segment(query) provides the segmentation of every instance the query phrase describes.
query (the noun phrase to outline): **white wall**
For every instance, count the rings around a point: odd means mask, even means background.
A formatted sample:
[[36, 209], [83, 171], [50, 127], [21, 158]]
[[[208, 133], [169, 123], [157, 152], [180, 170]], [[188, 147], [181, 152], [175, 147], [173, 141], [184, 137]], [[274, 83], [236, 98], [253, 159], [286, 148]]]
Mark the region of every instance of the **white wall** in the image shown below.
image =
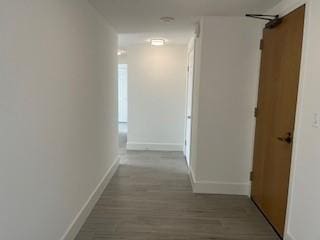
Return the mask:
[[105, 174], [117, 157], [117, 86], [116, 76], [117, 58], [116, 54], [117, 40], [114, 32], [85, 0], [29, 0], [23, 1], [1, 0], [0, 5], [0, 165], [0, 240], [57, 240], [61, 238]]
[[319, 218], [320, 214], [320, 194], [319, 190], [320, 176], [319, 172], [320, 166], [320, 150], [319, 146], [320, 140], [320, 128], [313, 128], [313, 117], [314, 113], [320, 113], [320, 97], [319, 93], [320, 85], [320, 71], [319, 67], [320, 57], [320, 30], [319, 26], [320, 20], [320, 0], [303, 1], [297, 0], [284, 0], [270, 12], [285, 14], [302, 4], [307, 2], [303, 53], [298, 106], [293, 157], [292, 162], [291, 179], [288, 212], [287, 220], [286, 239], [291, 240], [320, 240]]
[[127, 48], [128, 78], [128, 149], [172, 150], [182, 150], [184, 145], [186, 85], [187, 46], [181, 45], [172, 45], [161, 47], [152, 47], [148, 45], [138, 45]]
[[199, 192], [217, 193], [248, 194], [250, 189], [249, 176], [252, 162], [254, 127], [255, 129], [254, 107], [256, 106], [259, 74], [259, 65], [260, 59], [259, 42], [262, 30], [261, 23], [240, 17], [204, 17], [201, 23], [201, 35], [196, 44], [195, 88], [194, 93], [194, 116], [199, 115], [193, 122], [192, 170], [194, 185], [194, 191]]

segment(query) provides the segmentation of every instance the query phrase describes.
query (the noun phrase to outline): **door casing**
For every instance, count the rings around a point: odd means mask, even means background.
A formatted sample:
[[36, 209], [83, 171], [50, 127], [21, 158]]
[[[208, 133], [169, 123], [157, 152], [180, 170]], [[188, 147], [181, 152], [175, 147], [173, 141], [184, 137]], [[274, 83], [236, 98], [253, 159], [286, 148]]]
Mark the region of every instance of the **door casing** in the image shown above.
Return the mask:
[[186, 90], [187, 88], [186, 109], [186, 117], [185, 124], [186, 122], [185, 131], [185, 141], [184, 152], [188, 166], [190, 166], [191, 159], [192, 129], [192, 111], [193, 95], [194, 75], [195, 52], [194, 46], [194, 44], [188, 51], [188, 57], [187, 78], [187, 85]]

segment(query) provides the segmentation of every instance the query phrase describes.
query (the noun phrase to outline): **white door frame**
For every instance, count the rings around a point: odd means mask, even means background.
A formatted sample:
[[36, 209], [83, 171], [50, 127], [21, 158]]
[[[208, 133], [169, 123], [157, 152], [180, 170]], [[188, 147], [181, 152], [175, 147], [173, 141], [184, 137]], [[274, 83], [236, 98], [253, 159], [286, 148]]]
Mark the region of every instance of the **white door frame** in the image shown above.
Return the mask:
[[195, 48], [195, 38], [193, 38], [190, 42], [188, 49], [187, 57], [188, 59], [188, 66], [186, 80], [186, 104], [185, 125], [185, 138], [184, 153], [188, 166], [190, 166], [191, 162], [191, 155], [192, 133], [192, 116], [193, 96], [194, 78]]

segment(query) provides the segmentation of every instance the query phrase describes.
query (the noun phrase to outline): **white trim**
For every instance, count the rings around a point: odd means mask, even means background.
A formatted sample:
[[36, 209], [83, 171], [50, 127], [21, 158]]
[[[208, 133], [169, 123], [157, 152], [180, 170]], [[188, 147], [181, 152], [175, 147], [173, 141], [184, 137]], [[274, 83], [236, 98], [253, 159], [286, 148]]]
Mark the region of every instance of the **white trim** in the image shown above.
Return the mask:
[[[195, 60], [196, 62], [195, 55], [195, 43], [196, 39], [195, 36], [190, 39], [189, 45], [188, 43], [187, 62], [188, 70], [186, 74], [186, 91], [185, 112], [185, 128], [184, 135], [185, 143], [183, 144], [183, 148], [184, 156], [185, 156], [188, 167], [191, 166], [192, 143], [192, 139], [193, 125], [192, 126], [193, 120], [193, 102], [195, 75]], [[187, 130], [188, 123], [188, 98], [190, 93], [189, 92], [189, 78], [190, 58], [189, 58], [191, 53], [193, 53], [193, 59], [192, 64], [193, 62], [192, 68], [193, 74], [192, 78], [191, 97], [191, 112], [190, 117], [191, 115], [190, 123], [189, 149], [189, 156], [187, 156]]]
[[287, 233], [284, 238], [284, 240], [297, 240], [295, 238], [288, 233]]
[[119, 166], [120, 158], [118, 157], [111, 166], [106, 173], [100, 182], [89, 197], [85, 204], [83, 206], [78, 213], [62, 237], [61, 240], [72, 240], [76, 237], [82, 226], [85, 222], [90, 213], [99, 199], [101, 195], [115, 173]]
[[[300, 76], [298, 90], [297, 102], [295, 122], [294, 130], [295, 138], [293, 142], [290, 175], [288, 192], [287, 207], [285, 223], [285, 228], [284, 232], [287, 240], [295, 240], [290, 233], [289, 234], [290, 229], [289, 225], [291, 217], [291, 210], [293, 198], [294, 183], [296, 168], [296, 164], [298, 156], [298, 150], [299, 142], [303, 140], [300, 138], [301, 130], [300, 132], [301, 127], [302, 109], [304, 98], [304, 86], [307, 79], [307, 69], [306, 67], [308, 63], [308, 58], [307, 54], [309, 53], [309, 38], [308, 38], [310, 30], [309, 31], [310, 23], [309, 25], [310, 13], [310, 9], [311, 3], [306, 0], [301, 1], [299, 0], [297, 4], [300, 5], [306, 4], [305, 14], [305, 18], [304, 31], [301, 62], [300, 71]], [[298, 6], [292, 5], [293, 9], [289, 8], [289, 12], [294, 10]]]
[[187, 52], [188, 53], [192, 51], [194, 51], [195, 47], [196, 36], [194, 36], [196, 35], [192, 36], [188, 43], [188, 47]]
[[195, 194], [194, 187], [195, 189], [195, 184], [196, 180], [195, 179], [195, 175], [191, 167], [189, 167], [188, 171], [189, 169], [189, 177], [191, 184], [193, 193], [194, 192]]
[[197, 181], [194, 174], [192, 169], [190, 167], [189, 171], [189, 175], [192, 187], [194, 193], [207, 194], [215, 194], [236, 195], [244, 195], [249, 196], [250, 194], [251, 183], [230, 183], [224, 182], [202, 181]]
[[132, 142], [128, 142], [127, 145], [127, 150], [140, 150], [159, 151], [183, 151], [184, 146], [183, 143], [179, 144], [171, 143], [148, 143]]

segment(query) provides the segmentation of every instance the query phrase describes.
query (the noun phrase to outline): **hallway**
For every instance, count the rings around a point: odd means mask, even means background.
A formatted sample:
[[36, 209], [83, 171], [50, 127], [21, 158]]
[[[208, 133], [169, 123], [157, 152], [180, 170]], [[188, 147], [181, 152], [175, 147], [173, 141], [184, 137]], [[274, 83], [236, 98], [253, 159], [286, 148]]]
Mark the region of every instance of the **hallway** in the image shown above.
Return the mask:
[[2, 0], [0, 6], [0, 240], [281, 240], [320, 240], [320, 191], [316, 191], [320, 186], [320, 66], [320, 0], [40, 0]]
[[271, 228], [248, 198], [243, 196], [207, 195], [193, 194], [185, 162], [182, 153], [174, 152], [147, 152], [130, 151], [122, 156], [121, 165], [79, 233], [76, 240], [102, 240], [106, 239], [121, 240], [194, 240], [216, 239], [233, 240], [279, 240]]

